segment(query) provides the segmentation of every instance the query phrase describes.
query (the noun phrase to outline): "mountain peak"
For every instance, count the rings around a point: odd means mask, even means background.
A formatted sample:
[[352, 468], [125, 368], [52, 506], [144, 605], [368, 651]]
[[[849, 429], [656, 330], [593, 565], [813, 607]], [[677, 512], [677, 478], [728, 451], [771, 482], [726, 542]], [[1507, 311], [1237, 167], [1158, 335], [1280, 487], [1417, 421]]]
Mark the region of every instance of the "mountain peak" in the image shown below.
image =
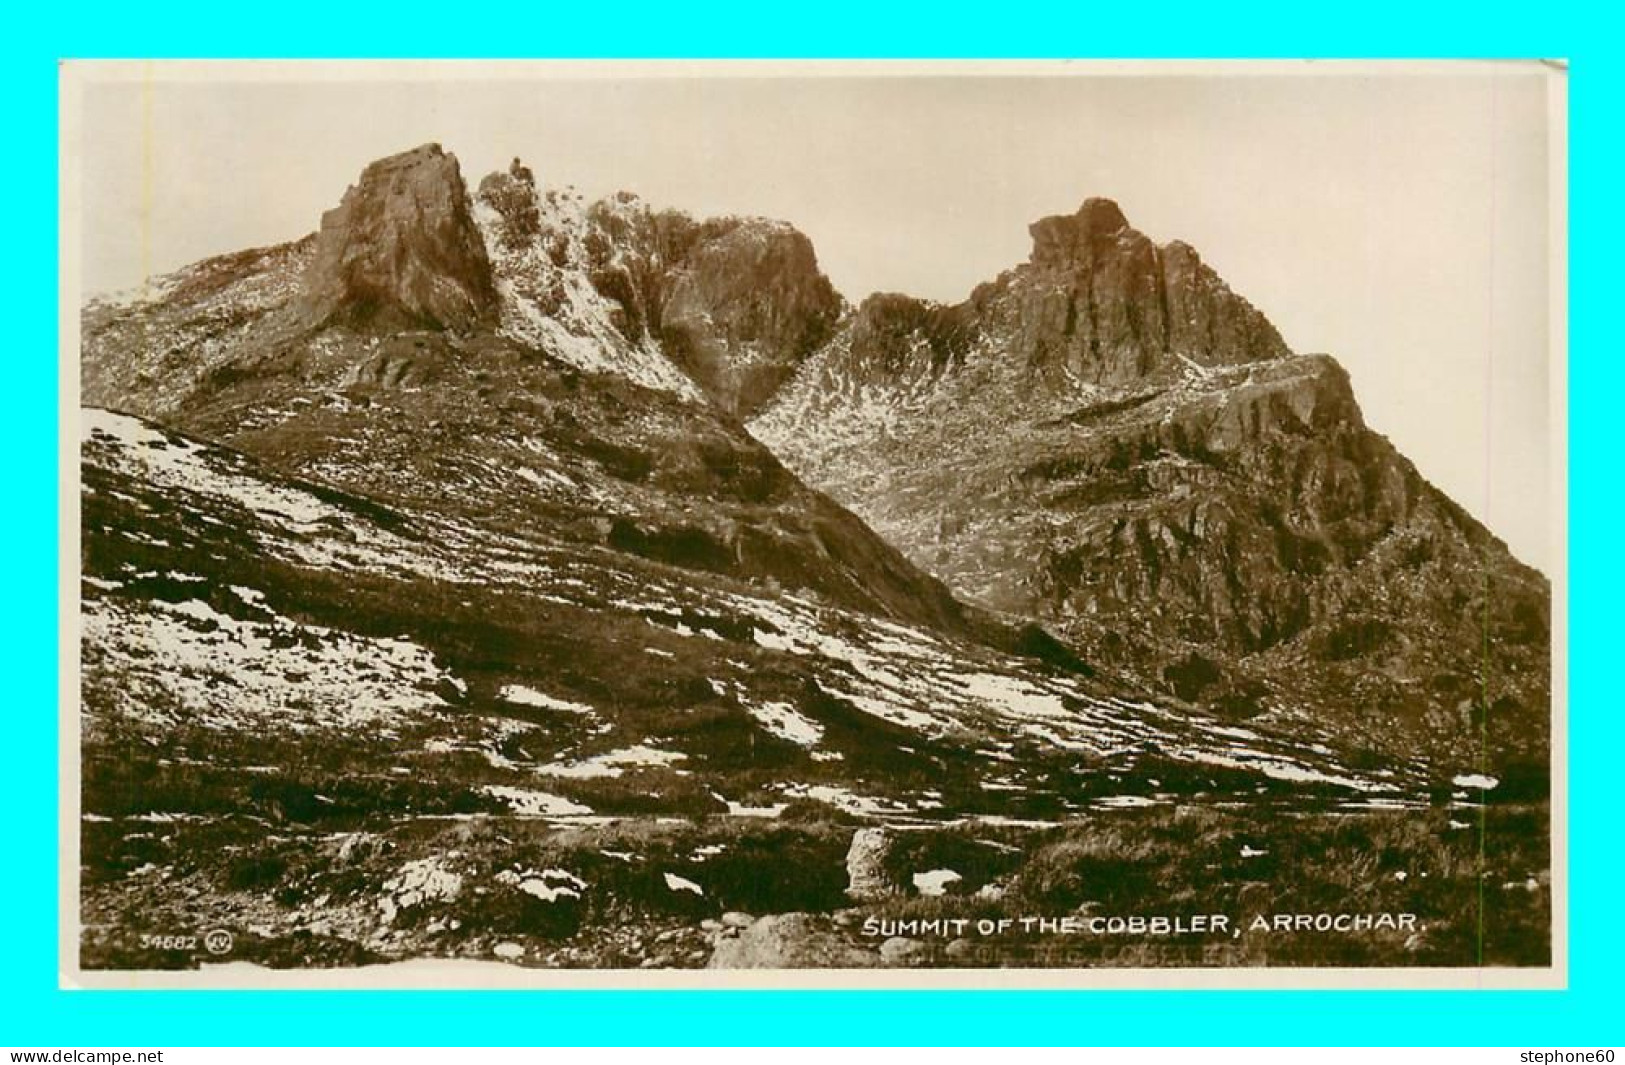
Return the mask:
[[490, 315], [497, 299], [484, 243], [472, 219], [470, 202], [457, 159], [434, 142], [370, 163], [337, 207], [323, 214], [316, 250], [297, 304], [300, 320], [311, 327], [335, 323], [405, 327], [465, 328]]
[[393, 170], [410, 168], [418, 165], [450, 159], [455, 163], [455, 157], [448, 154], [438, 142], [428, 142], [414, 148], [375, 160], [367, 165], [363, 170], [363, 180], [375, 173]]
[[1086, 229], [1103, 234], [1114, 233], [1128, 226], [1128, 221], [1117, 203], [1109, 198], [1099, 197], [1090, 197], [1084, 201], [1074, 216]]
[[1107, 198], [1088, 198], [1074, 214], [1045, 217], [1030, 225], [1033, 247], [1022, 290], [1016, 293], [1021, 350], [1033, 365], [1064, 365], [1072, 376], [1098, 383], [1121, 384], [1170, 366], [1177, 370], [1188, 360], [1208, 366], [1283, 357], [1291, 352], [1265, 317], [1226, 285], [1189, 244], [1176, 240], [1162, 246], [1131, 226], [1117, 204]]
[[1054, 264], [1090, 258], [1090, 250], [1096, 243], [1128, 233], [1139, 236], [1129, 225], [1119, 206], [1110, 199], [1093, 197], [1085, 200], [1075, 214], [1048, 216], [1035, 222], [1028, 228], [1034, 242], [1032, 258], [1036, 264]]

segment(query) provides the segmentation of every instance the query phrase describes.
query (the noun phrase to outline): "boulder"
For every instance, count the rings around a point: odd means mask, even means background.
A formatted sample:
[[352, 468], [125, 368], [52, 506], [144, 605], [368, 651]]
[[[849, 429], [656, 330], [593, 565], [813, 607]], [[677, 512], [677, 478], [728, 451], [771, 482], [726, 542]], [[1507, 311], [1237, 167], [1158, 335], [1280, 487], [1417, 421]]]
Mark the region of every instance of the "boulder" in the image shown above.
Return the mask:
[[926, 948], [919, 941], [902, 937], [892, 937], [882, 943], [879, 952], [882, 963], [887, 966], [904, 967], [913, 963], [924, 955]]
[[882, 827], [865, 827], [855, 832], [847, 854], [846, 865], [849, 878], [848, 896], [857, 901], [880, 899], [896, 894], [897, 890], [884, 868], [884, 863], [894, 841], [891, 831]]
[[734, 938], [719, 942], [708, 964], [713, 969], [873, 968], [879, 963], [878, 955], [855, 946], [812, 916], [804, 913], [764, 916]]

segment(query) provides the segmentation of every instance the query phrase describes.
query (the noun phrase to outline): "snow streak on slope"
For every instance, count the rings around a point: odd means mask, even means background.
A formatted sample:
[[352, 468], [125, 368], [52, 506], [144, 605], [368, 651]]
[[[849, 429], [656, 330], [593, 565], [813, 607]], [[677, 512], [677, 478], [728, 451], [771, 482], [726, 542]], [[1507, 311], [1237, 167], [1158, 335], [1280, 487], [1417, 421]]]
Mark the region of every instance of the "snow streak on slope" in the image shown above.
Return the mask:
[[134, 291], [91, 301], [83, 311], [82, 400], [91, 403], [125, 407], [139, 406], [145, 413], [166, 414], [175, 410], [209, 376], [240, 359], [248, 342], [297, 295], [315, 243], [309, 237], [292, 243], [216, 257], [151, 280]]
[[102, 598], [88, 604], [83, 616], [87, 680], [117, 694], [117, 711], [127, 719], [159, 725], [183, 724], [250, 732], [366, 729], [379, 736], [394, 736], [400, 721], [444, 704], [433, 690], [443, 676], [426, 650], [406, 639], [371, 638], [255, 611], [259, 618], [240, 619], [197, 600], [135, 608]]
[[[96, 408], [81, 409], [81, 447], [96, 454], [110, 468], [166, 493], [192, 494], [207, 505], [237, 512], [272, 533], [259, 545], [270, 554], [324, 568], [388, 571], [403, 566], [425, 575], [453, 576], [449, 569], [414, 545], [370, 521], [358, 520], [356, 513], [319, 494], [314, 488], [265, 478], [245, 457], [180, 437], [132, 416]], [[162, 540], [150, 532], [133, 529], [122, 531], [130, 537]]]
[[[263, 475], [244, 457], [169, 434], [126, 416], [87, 411], [87, 567], [84, 650], [97, 715], [148, 730], [174, 722], [255, 734], [337, 729], [368, 745], [408, 727], [422, 755], [447, 759], [512, 797], [538, 791], [596, 810], [593, 788], [624, 779], [639, 793], [689, 795], [702, 787], [728, 809], [772, 806], [754, 795], [833, 801], [892, 818], [1025, 813], [1029, 798], [1064, 790], [1067, 803], [1123, 793], [1145, 759], [1182, 764], [1199, 789], [1216, 770], [1249, 794], [1270, 781], [1337, 794], [1393, 791], [1385, 782], [1349, 771], [1329, 750], [1170, 710], [966, 641], [842, 608], [809, 594], [767, 594], [747, 584], [655, 565], [602, 549], [527, 543], [410, 512], [396, 516], [422, 539], [390, 533], [345, 496], [319, 495]], [[899, 778], [887, 763], [947, 758], [949, 777]], [[741, 786], [731, 774], [740, 750], [761, 750], [764, 758]], [[353, 580], [373, 589], [360, 601], [346, 588]], [[468, 644], [467, 625], [486, 635]], [[433, 604], [451, 604], [456, 623]]]
[[475, 201], [474, 214], [492, 262], [501, 303], [502, 330], [510, 336], [589, 372], [617, 373], [646, 386], [668, 391], [698, 401], [702, 395], [694, 382], [668, 359], [646, 332], [630, 341], [614, 322], [615, 305], [598, 292], [591, 281], [587, 240], [594, 231], [585, 201], [573, 190], [549, 190], [540, 194], [526, 184], [516, 186], [535, 199], [540, 231], [517, 247], [505, 236], [503, 216], [483, 197]]

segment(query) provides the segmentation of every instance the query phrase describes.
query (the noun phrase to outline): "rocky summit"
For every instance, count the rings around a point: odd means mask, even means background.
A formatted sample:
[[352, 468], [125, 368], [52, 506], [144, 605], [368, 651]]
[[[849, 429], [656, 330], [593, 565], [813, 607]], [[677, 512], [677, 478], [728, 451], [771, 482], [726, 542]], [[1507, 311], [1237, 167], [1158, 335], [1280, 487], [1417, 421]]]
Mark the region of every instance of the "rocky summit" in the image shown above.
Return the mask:
[[1029, 263], [1008, 281], [981, 291], [972, 301], [993, 330], [1005, 333], [1013, 349], [1008, 353], [1046, 374], [1100, 386], [1123, 386], [1186, 358], [1203, 366], [1218, 366], [1288, 355], [1285, 344], [1265, 317], [1227, 287], [1190, 246], [1178, 241], [1160, 246], [1130, 226], [1115, 202], [1098, 198], [1087, 200], [1074, 215], [1047, 217], [1030, 226], [1033, 247]]
[[[210, 959], [145, 935], [155, 926], [232, 929], [237, 960], [300, 968], [441, 956], [551, 967], [1001, 966], [1542, 963], [1549, 955], [1545, 796], [1548, 587], [1364, 424], [1348, 377], [1330, 357], [1292, 354], [1268, 322], [1183, 244], [1154, 244], [1105, 199], [1034, 224], [1032, 257], [951, 307], [890, 293], [846, 303], [792, 225], [756, 218], [696, 219], [622, 193], [595, 202], [546, 184], [521, 160], [468, 188], [455, 157], [433, 144], [371, 164], [310, 236], [201, 262], [149, 283], [141, 299], [85, 306], [81, 358], [83, 963], [89, 967], [190, 967]], [[1199, 896], [1205, 908], [1348, 907], [1425, 913], [1430, 931], [1289, 944], [1261, 935], [1147, 944], [1097, 936], [1059, 961], [1031, 938], [967, 938], [974, 917], [1172, 912]]]
[[319, 326], [338, 321], [398, 328], [468, 329], [495, 311], [496, 295], [484, 243], [473, 222], [469, 197], [455, 157], [432, 144], [370, 164], [336, 207], [322, 216], [313, 256], [294, 312], [304, 325]]
[[1181, 242], [1159, 245], [1130, 226], [1114, 203], [1091, 199], [1073, 214], [1035, 222], [1031, 258], [951, 307], [886, 295], [865, 301], [750, 427], [808, 482], [827, 491], [969, 601], [1052, 624], [1087, 661], [1125, 671], [1166, 695], [1277, 729], [1326, 728], [1371, 759], [1411, 756], [1444, 777], [1487, 758], [1498, 771], [1540, 780], [1547, 755], [1549, 707], [1549, 586], [1364, 423], [1347, 374], [1330, 356], [1291, 354], [1272, 325]]

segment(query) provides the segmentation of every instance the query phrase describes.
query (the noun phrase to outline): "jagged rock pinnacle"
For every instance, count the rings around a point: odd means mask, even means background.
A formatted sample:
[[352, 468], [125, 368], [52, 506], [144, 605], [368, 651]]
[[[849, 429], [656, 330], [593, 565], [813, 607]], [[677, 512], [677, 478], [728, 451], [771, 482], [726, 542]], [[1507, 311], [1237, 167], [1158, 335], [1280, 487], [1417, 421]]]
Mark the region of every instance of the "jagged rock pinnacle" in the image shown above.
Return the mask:
[[1118, 205], [1107, 198], [1089, 198], [1074, 214], [1045, 217], [1029, 227], [1034, 243], [1025, 284], [1016, 286], [1018, 349], [1035, 365], [1063, 365], [1074, 377], [1118, 385], [1184, 359], [1207, 365], [1228, 364], [1283, 357], [1291, 353], [1274, 328], [1263, 315], [1231, 290], [1188, 244], [1176, 241], [1160, 246], [1129, 224]]
[[428, 144], [369, 164], [336, 208], [323, 214], [316, 250], [296, 308], [303, 325], [318, 326], [336, 322], [359, 326], [466, 328], [494, 313], [496, 295], [486, 249], [471, 215], [469, 198], [456, 158], [436, 144]]

